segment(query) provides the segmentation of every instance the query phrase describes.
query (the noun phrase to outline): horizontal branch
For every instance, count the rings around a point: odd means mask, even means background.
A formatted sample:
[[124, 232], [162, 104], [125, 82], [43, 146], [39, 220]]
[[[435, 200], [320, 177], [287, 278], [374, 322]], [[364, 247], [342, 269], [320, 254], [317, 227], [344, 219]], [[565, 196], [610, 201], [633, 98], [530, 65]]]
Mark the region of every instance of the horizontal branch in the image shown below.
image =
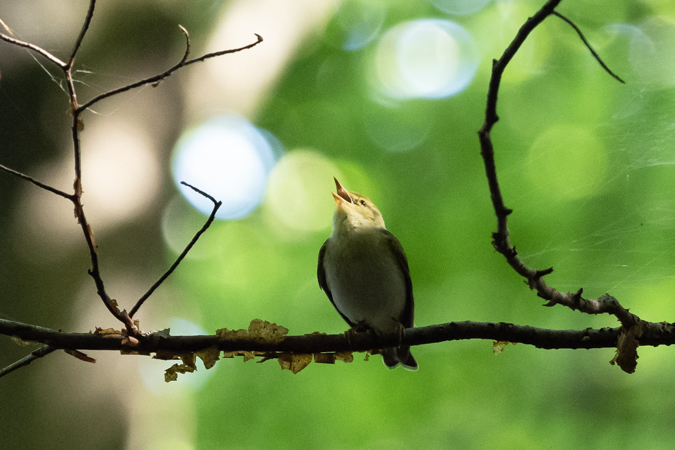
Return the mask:
[[[152, 334], [129, 339], [125, 333], [68, 333], [16, 322], [0, 319], [0, 334], [17, 337], [23, 340], [43, 343], [55, 348], [78, 350], [112, 350], [143, 353], [166, 352], [185, 353], [198, 351], [214, 346], [223, 351], [247, 351], [305, 353], [363, 351], [398, 345], [399, 334], [377, 336], [370, 333], [355, 333], [347, 339], [345, 334], [332, 335], [318, 334], [287, 336], [277, 342], [273, 342], [254, 337], [234, 339], [224, 339], [214, 335], [164, 337]], [[463, 321], [406, 329], [401, 344], [414, 346], [455, 340], [482, 339], [526, 344], [545, 349], [572, 349], [615, 348], [622, 328], [610, 328], [575, 330], [555, 330], [510, 324]], [[675, 344], [675, 324], [642, 322], [643, 333], [638, 340], [640, 345], [657, 346]]]

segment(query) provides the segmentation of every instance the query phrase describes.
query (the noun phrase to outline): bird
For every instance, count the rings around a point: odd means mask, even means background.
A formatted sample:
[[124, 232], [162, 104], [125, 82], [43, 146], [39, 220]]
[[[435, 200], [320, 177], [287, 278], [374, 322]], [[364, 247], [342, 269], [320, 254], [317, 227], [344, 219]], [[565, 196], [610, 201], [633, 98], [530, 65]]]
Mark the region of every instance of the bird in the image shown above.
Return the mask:
[[[337, 193], [332, 193], [336, 205], [331, 236], [324, 243], [319, 253], [317, 275], [319, 285], [340, 315], [351, 327], [346, 334], [363, 331], [370, 331], [378, 335], [398, 332], [402, 337], [404, 328], [414, 328], [414, 304], [412, 283], [407, 258], [400, 241], [386, 227], [381, 213], [371, 200], [357, 193], [348, 191], [334, 178]], [[402, 346], [380, 349], [385, 366], [392, 369], [401, 364], [405, 369], [415, 371], [419, 367], [408, 346]]]

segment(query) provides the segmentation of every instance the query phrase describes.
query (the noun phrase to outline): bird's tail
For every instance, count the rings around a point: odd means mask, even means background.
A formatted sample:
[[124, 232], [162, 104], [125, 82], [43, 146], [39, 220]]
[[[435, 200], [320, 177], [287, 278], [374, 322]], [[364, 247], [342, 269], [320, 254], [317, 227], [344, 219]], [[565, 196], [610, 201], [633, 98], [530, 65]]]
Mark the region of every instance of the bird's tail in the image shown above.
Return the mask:
[[411, 353], [409, 346], [402, 346], [400, 347], [392, 347], [384, 349], [381, 352], [383, 358], [383, 362], [389, 369], [393, 369], [400, 364], [407, 370], [412, 371], [418, 371], [418, 365]]

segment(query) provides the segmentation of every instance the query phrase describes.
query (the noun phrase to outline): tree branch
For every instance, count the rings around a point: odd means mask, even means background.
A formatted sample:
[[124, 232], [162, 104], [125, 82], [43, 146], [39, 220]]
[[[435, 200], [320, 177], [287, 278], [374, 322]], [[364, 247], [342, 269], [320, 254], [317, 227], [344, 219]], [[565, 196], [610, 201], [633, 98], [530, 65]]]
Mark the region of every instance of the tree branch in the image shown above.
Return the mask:
[[[507, 223], [508, 217], [513, 211], [505, 206], [498, 181], [493, 146], [490, 134], [493, 126], [499, 120], [496, 109], [501, 78], [506, 67], [531, 32], [547, 17], [552, 14], [558, 15], [554, 10], [561, 0], [549, 0], [536, 14], [529, 18], [519, 30], [516, 36], [499, 59], [493, 62], [492, 72], [487, 97], [487, 103], [484, 123], [478, 133], [485, 170], [493, 205], [497, 219], [497, 232], [493, 233], [493, 247], [505, 257], [509, 265], [520, 275], [526, 279], [530, 288], [536, 291], [538, 296], [549, 301], [545, 306], [560, 304], [579, 311], [591, 314], [608, 313], [616, 316], [626, 331], [637, 325], [640, 319], [623, 308], [615, 298], [606, 295], [598, 299], [582, 299], [582, 289], [575, 293], [561, 293], [545, 283], [543, 277], [551, 273], [553, 269], [538, 270], [527, 267], [518, 256], [515, 246], [511, 245]], [[584, 37], [580, 34], [586, 45], [590, 48]]]
[[[193, 352], [214, 346], [223, 351], [289, 352], [298, 354], [324, 352], [363, 351], [394, 346], [401, 344], [415, 346], [456, 340], [479, 339], [526, 344], [543, 349], [586, 349], [615, 347], [622, 328], [610, 328], [575, 330], [556, 330], [502, 323], [461, 321], [406, 329], [402, 339], [399, 334], [377, 335], [368, 332], [352, 334], [348, 339], [344, 333], [335, 335], [315, 334], [288, 336], [275, 342], [254, 337], [245, 337], [225, 339], [215, 335], [189, 336], [164, 336], [160, 333], [140, 336], [130, 341], [125, 331], [98, 330], [93, 333], [68, 333], [22, 323], [0, 319], [0, 334], [15, 336], [25, 341], [41, 342], [55, 348], [85, 350], [112, 350], [145, 354], [159, 352]], [[640, 345], [658, 346], [675, 344], [675, 323], [661, 323], [641, 322], [643, 331], [639, 341]]]

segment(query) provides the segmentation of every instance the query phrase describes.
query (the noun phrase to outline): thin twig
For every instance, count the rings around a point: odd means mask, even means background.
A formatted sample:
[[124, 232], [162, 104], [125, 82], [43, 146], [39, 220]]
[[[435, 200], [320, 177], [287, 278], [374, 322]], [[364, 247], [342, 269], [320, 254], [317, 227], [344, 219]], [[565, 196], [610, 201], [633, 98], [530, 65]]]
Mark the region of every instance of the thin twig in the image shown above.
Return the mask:
[[96, 1], [97, 0], [90, 0], [89, 7], [85, 19], [85, 21], [81, 29], [75, 44], [68, 63], [67, 67], [71, 69], [74, 65], [76, 56], [81, 46], [83, 40], [93, 17]]
[[602, 67], [605, 71], [621, 83], [625, 84], [625, 81], [613, 72], [603, 61], [600, 57], [594, 50], [590, 44], [587, 40], [582, 32], [570, 19], [555, 11], [554, 10], [552, 14], [558, 17], [570, 25], [577, 33], [587, 48], [588, 48], [592, 55]]
[[58, 58], [47, 51], [33, 44], [16, 39], [1, 33], [0, 34], [0, 39], [12, 44], [29, 49], [41, 55], [52, 62], [56, 65], [62, 69], [66, 69], [67, 64]]
[[194, 63], [203, 61], [206, 59], [237, 52], [252, 48], [262, 42], [263, 38], [256, 33], [257, 41], [242, 47], [210, 53], [198, 58], [192, 60], [186, 61], [189, 50], [189, 38], [186, 30], [181, 25], [181, 29], [185, 34], [187, 42], [186, 50], [181, 61], [163, 73], [132, 83], [128, 85], [105, 93], [93, 98], [79, 107], [80, 111], [91, 107], [100, 101], [111, 96], [137, 88], [149, 84], [156, 83], [170, 76], [172, 73], [181, 68]]
[[53, 347], [49, 345], [44, 345], [25, 357], [19, 360], [0, 370], [0, 378], [20, 368], [28, 365], [35, 360], [45, 356], [59, 349], [57, 347]]
[[185, 257], [201, 236], [210, 226], [214, 220], [216, 214], [222, 203], [221, 201], [216, 201], [215, 198], [203, 191], [181, 180], [181, 183], [207, 198], [215, 204], [209, 217], [203, 226], [195, 235], [175, 261], [171, 266], [151, 287], [137, 302], [131, 310], [128, 317], [132, 318], [142, 305], [152, 294], [171, 274]]
[[198, 58], [193, 59], [186, 62], [184, 66], [190, 65], [199, 62], [203, 62], [204, 60], [228, 54], [237, 52], [251, 48], [263, 42], [263, 38], [259, 34], [255, 33], [253, 34], [257, 37], [257, 41], [251, 44], [239, 48], [219, 51], [206, 54]]
[[58, 189], [43, 183], [29, 176], [17, 171], [0, 164], [0, 170], [7, 172], [32, 183], [39, 187], [62, 197], [72, 201], [73, 199], [71, 194], [68, 194]]

